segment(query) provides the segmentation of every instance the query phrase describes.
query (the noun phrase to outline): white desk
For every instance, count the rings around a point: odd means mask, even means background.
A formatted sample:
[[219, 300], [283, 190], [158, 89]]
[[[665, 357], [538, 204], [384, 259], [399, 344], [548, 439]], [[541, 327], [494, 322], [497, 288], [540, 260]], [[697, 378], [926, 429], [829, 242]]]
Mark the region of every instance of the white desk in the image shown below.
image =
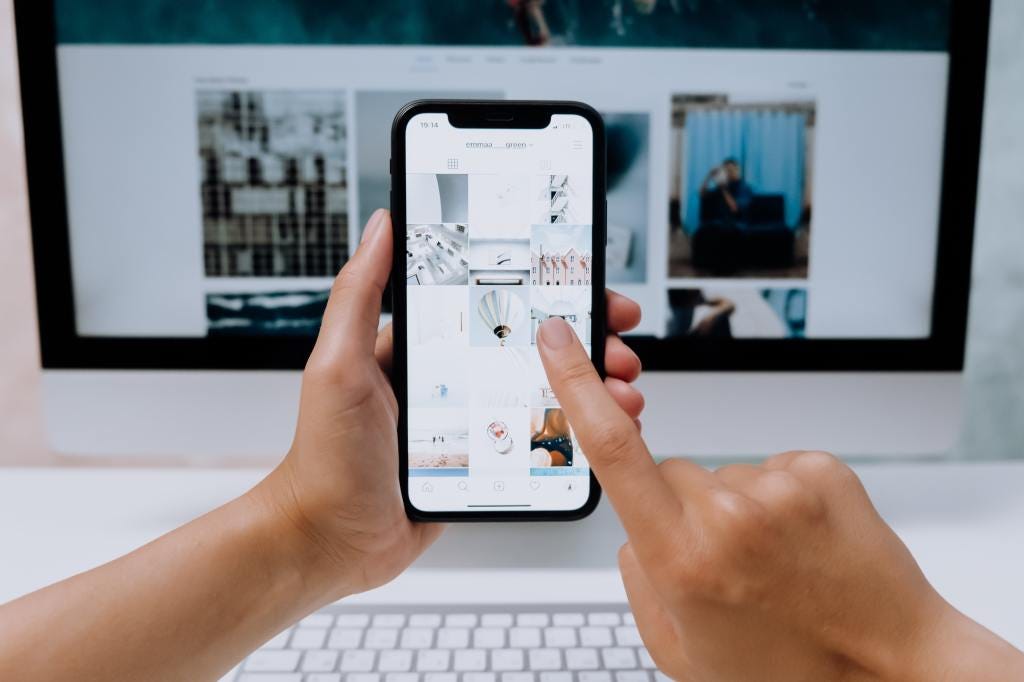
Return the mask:
[[[0, 603], [125, 553], [244, 491], [262, 476], [258, 471], [66, 469], [0, 469]], [[952, 603], [1020, 647], [1024, 647], [1024, 462], [991, 464], [865, 465], [857, 468], [880, 509], [910, 547], [933, 583]], [[410, 571], [389, 585], [354, 599], [387, 602], [532, 601], [588, 602], [625, 599], [615, 568], [615, 552], [625, 536], [605, 502], [596, 513], [584, 522], [565, 524], [454, 526]]]

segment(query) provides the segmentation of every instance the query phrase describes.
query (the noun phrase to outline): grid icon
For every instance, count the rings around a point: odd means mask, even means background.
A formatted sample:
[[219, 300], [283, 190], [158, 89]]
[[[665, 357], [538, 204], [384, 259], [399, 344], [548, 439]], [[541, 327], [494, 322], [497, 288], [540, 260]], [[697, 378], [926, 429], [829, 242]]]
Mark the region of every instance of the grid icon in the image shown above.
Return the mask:
[[457, 170], [459, 167], [459, 160], [456, 158], [447, 158], [447, 170]]

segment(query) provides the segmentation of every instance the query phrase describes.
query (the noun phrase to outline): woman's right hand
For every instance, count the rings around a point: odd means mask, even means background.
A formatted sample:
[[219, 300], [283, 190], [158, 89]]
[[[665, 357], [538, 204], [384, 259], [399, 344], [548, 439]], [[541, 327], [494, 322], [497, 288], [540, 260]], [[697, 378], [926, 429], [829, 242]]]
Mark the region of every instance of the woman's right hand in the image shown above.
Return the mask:
[[655, 464], [635, 423], [610, 397], [570, 327], [557, 318], [542, 324], [537, 344], [550, 381], [588, 459], [629, 536], [618, 557], [626, 590], [644, 642], [661, 670], [677, 680], [897, 680], [1024, 679], [1024, 655], [952, 608], [929, 584], [907, 548], [877, 513], [856, 475], [834, 456], [819, 452], [790, 452], [767, 459], [761, 466], [734, 464], [713, 472], [681, 458]]

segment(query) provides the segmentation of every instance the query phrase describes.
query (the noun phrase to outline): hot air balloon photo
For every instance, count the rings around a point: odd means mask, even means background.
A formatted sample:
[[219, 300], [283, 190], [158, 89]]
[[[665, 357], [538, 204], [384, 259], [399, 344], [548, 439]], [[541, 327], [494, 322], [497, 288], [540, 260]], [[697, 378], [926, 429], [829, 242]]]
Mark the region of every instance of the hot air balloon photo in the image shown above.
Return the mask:
[[525, 287], [471, 287], [471, 315], [475, 317], [471, 330], [471, 346], [524, 346], [530, 344], [529, 319], [527, 313], [528, 306], [525, 298]]

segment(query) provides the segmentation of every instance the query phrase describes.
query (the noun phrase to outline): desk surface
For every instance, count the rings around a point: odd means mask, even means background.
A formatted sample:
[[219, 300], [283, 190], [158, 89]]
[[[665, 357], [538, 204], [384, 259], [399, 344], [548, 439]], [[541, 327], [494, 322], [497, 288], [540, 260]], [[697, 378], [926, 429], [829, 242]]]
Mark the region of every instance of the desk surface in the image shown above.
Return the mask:
[[[215, 471], [136, 469], [0, 469], [0, 603], [123, 554], [241, 493], [258, 480], [263, 473], [255, 470]], [[1019, 646], [1024, 647], [1024, 472], [1024, 464], [992, 463], [984, 464], [866, 465], [856, 467], [879, 509], [913, 551], [931, 581], [956, 606]], [[625, 599], [615, 567], [615, 553], [625, 536], [607, 504], [602, 503], [597, 513], [584, 521], [566, 524], [456, 525], [408, 572], [389, 585], [353, 599], [384, 602], [560, 601], [579, 602]]]

